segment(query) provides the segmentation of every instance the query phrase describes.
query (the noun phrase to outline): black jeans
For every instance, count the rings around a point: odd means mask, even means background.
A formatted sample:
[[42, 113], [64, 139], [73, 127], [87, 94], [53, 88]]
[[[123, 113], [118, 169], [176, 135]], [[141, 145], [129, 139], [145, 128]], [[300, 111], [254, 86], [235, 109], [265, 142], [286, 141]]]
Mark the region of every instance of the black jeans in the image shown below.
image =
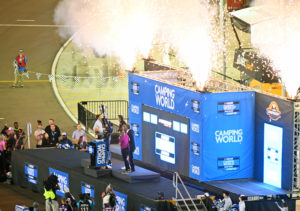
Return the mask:
[[123, 149], [121, 149], [123, 160], [125, 164], [126, 171], [127, 171], [131, 168], [129, 168], [129, 164], [127, 158], [129, 149], [127, 148]]
[[131, 169], [131, 170], [135, 170], [135, 164], [134, 166], [133, 156], [134, 150], [131, 150], [130, 148], [129, 153], [129, 161]]

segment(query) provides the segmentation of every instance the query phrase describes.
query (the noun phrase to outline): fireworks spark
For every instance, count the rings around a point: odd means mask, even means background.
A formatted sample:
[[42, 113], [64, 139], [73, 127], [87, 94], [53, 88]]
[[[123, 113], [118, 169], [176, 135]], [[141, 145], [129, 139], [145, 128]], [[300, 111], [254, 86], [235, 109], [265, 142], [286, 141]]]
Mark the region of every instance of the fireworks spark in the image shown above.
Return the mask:
[[273, 0], [263, 1], [263, 5], [257, 0], [255, 6], [263, 6], [267, 12], [268, 11], [274, 15], [271, 19], [262, 23], [255, 25], [251, 28], [251, 34], [252, 44], [259, 49], [261, 54], [271, 59], [274, 68], [280, 70], [280, 75], [290, 95], [295, 96], [298, 88], [300, 85], [300, 80], [298, 79], [299, 73], [299, 60], [300, 38], [300, 3], [295, 1], [285, 1]]
[[152, 47], [152, 43], [156, 42], [163, 43], [176, 51], [180, 60], [186, 64], [192, 72], [197, 84], [203, 86], [211, 69], [212, 63], [211, 54], [212, 56], [213, 43], [211, 37], [210, 6], [206, 1], [196, 0], [190, 0], [186, 1], [178, 0], [97, 0], [90, 1], [86, 0], [63, 0], [59, 4], [55, 12], [55, 22], [59, 24], [77, 25], [65, 31], [60, 31], [62, 36], [68, 36], [72, 35], [76, 32], [73, 41], [79, 46], [91, 47], [100, 55], [111, 55], [119, 57], [127, 69], [132, 69], [137, 57], [141, 55], [147, 57]]

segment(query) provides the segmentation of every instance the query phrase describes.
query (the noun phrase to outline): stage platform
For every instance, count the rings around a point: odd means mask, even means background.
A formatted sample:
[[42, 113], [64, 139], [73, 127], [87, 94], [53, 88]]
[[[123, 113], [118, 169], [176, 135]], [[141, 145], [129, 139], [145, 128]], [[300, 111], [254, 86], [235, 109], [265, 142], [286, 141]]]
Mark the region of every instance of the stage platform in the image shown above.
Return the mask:
[[[120, 160], [113, 158], [112, 159], [112, 165], [111, 172], [112, 176], [119, 179], [129, 183], [146, 182], [159, 182], [160, 180], [160, 174], [146, 169], [138, 166], [135, 167], [135, 172], [131, 172], [127, 174], [123, 174], [121, 173], [125, 170], [120, 169], [124, 166], [124, 162]], [[81, 162], [81, 166], [85, 168], [88, 168], [90, 164], [90, 159], [82, 159]]]
[[[175, 195], [175, 190], [173, 187], [172, 182], [173, 181], [160, 176], [159, 181], [153, 182], [147, 182], [129, 183], [113, 176], [109, 175], [97, 178], [92, 177], [84, 174], [84, 170], [81, 164], [81, 159], [87, 159], [91, 156], [86, 152], [81, 152], [73, 150], [55, 149], [40, 149], [33, 149], [18, 151], [14, 151], [12, 156], [13, 178], [14, 183], [23, 187], [42, 193], [43, 189], [43, 180], [49, 176], [49, 167], [63, 172], [68, 175], [69, 188], [71, 193], [77, 197], [80, 192], [81, 194], [81, 186], [82, 182], [86, 183], [94, 187], [95, 192], [96, 210], [101, 210], [102, 199], [101, 194], [109, 183], [115, 190], [123, 195], [126, 202], [126, 210], [140, 210], [141, 206], [145, 206], [158, 209], [156, 210], [167, 210], [170, 205], [167, 201], [172, 199]], [[29, 183], [25, 176], [25, 163], [29, 163], [35, 165], [37, 169], [37, 184]], [[191, 196], [201, 195], [204, 193], [196, 188], [188, 187]], [[122, 162], [115, 158], [113, 161], [113, 165], [116, 169], [122, 167]], [[164, 192], [164, 200], [156, 200], [158, 192]], [[179, 189], [183, 190], [182, 185]], [[140, 169], [138, 165], [136, 169]]]

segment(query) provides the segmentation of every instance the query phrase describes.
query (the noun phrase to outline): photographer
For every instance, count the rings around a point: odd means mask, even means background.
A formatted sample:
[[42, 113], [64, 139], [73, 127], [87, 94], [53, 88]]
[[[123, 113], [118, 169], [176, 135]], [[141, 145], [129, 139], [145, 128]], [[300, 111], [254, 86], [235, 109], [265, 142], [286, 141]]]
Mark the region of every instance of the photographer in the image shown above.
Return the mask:
[[89, 211], [93, 209], [94, 205], [94, 201], [91, 199], [89, 194], [79, 194], [79, 199], [80, 199], [77, 203], [77, 207], [79, 211]]
[[72, 211], [73, 210], [71, 206], [67, 203], [66, 198], [62, 197], [64, 198], [61, 198], [61, 205], [59, 207], [59, 211]]
[[43, 194], [45, 198], [46, 202], [45, 201], [46, 211], [57, 211], [58, 209], [58, 204], [56, 196], [56, 190], [58, 190], [60, 189], [58, 183], [58, 177], [53, 174], [52, 175], [51, 174], [45, 182], [44, 180], [44, 194]]
[[116, 207], [116, 195], [113, 190], [110, 184], [106, 187], [106, 188], [105, 192], [102, 193], [103, 203], [103, 210], [108, 211], [114, 211]]

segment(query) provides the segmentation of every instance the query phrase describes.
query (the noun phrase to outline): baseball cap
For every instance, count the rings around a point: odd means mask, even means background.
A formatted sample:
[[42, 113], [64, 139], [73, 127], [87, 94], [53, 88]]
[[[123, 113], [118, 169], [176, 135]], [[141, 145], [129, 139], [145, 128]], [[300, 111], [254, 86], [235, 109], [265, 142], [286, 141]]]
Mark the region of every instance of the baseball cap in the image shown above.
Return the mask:
[[66, 132], [62, 132], [62, 136], [67, 136], [67, 133]]
[[22, 53], [24, 52], [23, 49], [19, 49], [19, 52]]

